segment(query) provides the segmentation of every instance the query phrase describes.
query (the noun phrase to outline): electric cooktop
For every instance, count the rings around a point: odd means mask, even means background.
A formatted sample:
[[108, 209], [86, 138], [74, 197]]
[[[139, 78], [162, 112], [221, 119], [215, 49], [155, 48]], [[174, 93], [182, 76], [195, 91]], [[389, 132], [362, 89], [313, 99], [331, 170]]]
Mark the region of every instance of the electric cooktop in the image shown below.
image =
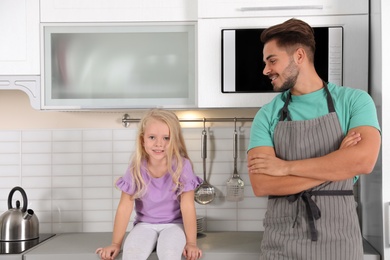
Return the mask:
[[0, 241], [0, 255], [5, 254], [18, 254], [22, 253], [27, 250], [32, 248], [42, 242], [56, 235], [54, 234], [40, 234], [38, 238], [29, 240], [19, 241], [9, 241], [11, 242], [5, 241]]

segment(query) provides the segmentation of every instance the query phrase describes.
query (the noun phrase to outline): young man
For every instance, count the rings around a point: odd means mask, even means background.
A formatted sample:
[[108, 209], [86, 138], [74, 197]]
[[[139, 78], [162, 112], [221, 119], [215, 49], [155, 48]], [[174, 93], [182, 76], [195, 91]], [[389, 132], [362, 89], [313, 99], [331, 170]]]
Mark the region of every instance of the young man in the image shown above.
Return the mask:
[[353, 192], [354, 176], [371, 173], [376, 162], [380, 147], [380, 130], [374, 103], [366, 92], [325, 82], [318, 76], [314, 66], [315, 40], [312, 28], [305, 22], [295, 19], [291, 19], [283, 23], [270, 27], [262, 33], [261, 39], [264, 44], [263, 55], [265, 66], [263, 73], [269, 77], [275, 91], [284, 91], [268, 104], [261, 108], [253, 121], [248, 152], [248, 169], [253, 190], [256, 196], [269, 196], [268, 207], [264, 222], [265, 231], [261, 247], [261, 259], [279, 259], [354, 260], [363, 259], [362, 240]]

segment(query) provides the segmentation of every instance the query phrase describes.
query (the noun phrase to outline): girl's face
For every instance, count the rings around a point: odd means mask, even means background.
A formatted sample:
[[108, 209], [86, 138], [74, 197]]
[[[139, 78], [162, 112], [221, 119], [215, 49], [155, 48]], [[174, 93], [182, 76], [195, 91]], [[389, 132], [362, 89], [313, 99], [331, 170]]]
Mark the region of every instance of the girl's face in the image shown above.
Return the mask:
[[170, 142], [170, 133], [168, 125], [163, 122], [154, 119], [150, 119], [146, 124], [143, 139], [143, 145], [146, 152], [149, 156], [149, 160], [156, 160], [154, 161], [162, 160], [166, 158], [166, 151], [168, 146]]

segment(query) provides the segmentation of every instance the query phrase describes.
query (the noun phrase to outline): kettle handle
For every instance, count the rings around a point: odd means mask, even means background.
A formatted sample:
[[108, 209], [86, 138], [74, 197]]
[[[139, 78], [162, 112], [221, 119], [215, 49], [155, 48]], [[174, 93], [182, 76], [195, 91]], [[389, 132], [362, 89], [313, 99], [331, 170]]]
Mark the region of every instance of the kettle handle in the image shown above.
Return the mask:
[[27, 206], [28, 202], [27, 200], [27, 196], [23, 188], [17, 186], [13, 188], [9, 194], [8, 199], [8, 209], [11, 209], [12, 207], [12, 198], [15, 191], [19, 191], [21, 194], [23, 198], [23, 205], [22, 212], [26, 212], [27, 210]]

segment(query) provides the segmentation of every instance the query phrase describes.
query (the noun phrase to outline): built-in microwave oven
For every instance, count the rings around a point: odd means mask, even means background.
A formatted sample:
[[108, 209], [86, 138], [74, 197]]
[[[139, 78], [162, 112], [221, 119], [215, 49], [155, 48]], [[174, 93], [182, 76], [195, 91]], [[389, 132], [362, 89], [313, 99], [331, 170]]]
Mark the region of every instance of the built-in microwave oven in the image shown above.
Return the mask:
[[[198, 106], [202, 108], [233, 108], [237, 107], [258, 108], [268, 103], [278, 94], [272, 91], [264, 92], [259, 83], [252, 83], [255, 92], [236, 90], [235, 76], [237, 75], [234, 68], [226, 72], [226, 64], [236, 64], [237, 61], [233, 60], [235, 56], [230, 56], [231, 61], [227, 63], [227, 55], [223, 56], [227, 49], [222, 46], [226, 43], [226, 36], [222, 41], [222, 36], [230, 30], [235, 30], [235, 38], [240, 37], [240, 33], [244, 34], [252, 33], [250, 29], [261, 30], [283, 22], [293, 17], [304, 21], [314, 28], [316, 37], [325, 37], [325, 39], [317, 38], [317, 45], [322, 44], [326, 47], [317, 46], [320, 52], [329, 58], [319, 56], [315, 58], [322, 65], [328, 66], [323, 74], [318, 67], [317, 70], [325, 80], [350, 87], [368, 91], [369, 62], [368, 57], [369, 43], [368, 14], [344, 15], [292, 16], [288, 14], [276, 17], [277, 12], [272, 12], [275, 16], [241, 17], [237, 18], [198, 19], [198, 35], [197, 39], [198, 47], [197, 67], [198, 77]], [[245, 75], [255, 75], [262, 78], [262, 55], [263, 51], [260, 39], [260, 33], [256, 32], [252, 39], [243, 39], [245, 46], [240, 51], [249, 50], [249, 45], [254, 43], [256, 50], [248, 53], [259, 64], [257, 68], [247, 65], [239, 65], [240, 69], [248, 70]], [[227, 79], [222, 78], [231, 76], [229, 90], [227, 86]], [[236, 46], [230, 50], [230, 55], [235, 52]], [[333, 51], [329, 54], [329, 48], [340, 52]], [[334, 47], [335, 41], [340, 47]], [[264, 78], [266, 84], [270, 79]], [[222, 91], [222, 86], [227, 89]], [[236, 41], [230, 41], [233, 45]]]
[[[263, 59], [263, 44], [260, 40], [260, 36], [265, 28], [248, 28], [230, 29], [221, 29], [221, 37], [222, 41], [221, 52], [222, 65], [221, 72], [221, 85], [223, 93], [262, 93], [273, 92], [273, 88], [270, 81], [267, 76], [263, 75], [264, 64]], [[327, 82], [329, 81], [339, 85], [343, 84], [343, 26], [333, 26], [331, 27], [313, 27], [314, 31], [316, 43], [315, 61], [314, 59], [316, 71], [323, 80]]]

